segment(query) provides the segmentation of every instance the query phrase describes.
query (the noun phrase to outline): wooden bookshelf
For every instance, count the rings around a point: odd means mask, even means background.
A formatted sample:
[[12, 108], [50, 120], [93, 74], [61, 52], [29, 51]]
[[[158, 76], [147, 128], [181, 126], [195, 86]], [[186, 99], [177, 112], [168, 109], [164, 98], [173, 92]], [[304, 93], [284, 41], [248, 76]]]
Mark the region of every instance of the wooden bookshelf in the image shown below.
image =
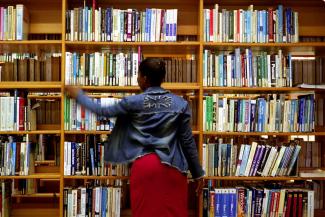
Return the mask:
[[[150, 56], [161, 57], [187, 57], [195, 54], [197, 62], [197, 73], [198, 83], [164, 83], [163, 87], [174, 92], [192, 92], [199, 99], [197, 103], [197, 127], [191, 132], [197, 137], [199, 156], [202, 161], [202, 149], [205, 137], [211, 136], [226, 137], [274, 136], [283, 138], [293, 136], [315, 136], [317, 140], [322, 140], [325, 135], [325, 129], [321, 129], [314, 132], [307, 133], [299, 132], [295, 133], [281, 132], [213, 132], [203, 131], [203, 98], [206, 93], [225, 93], [250, 94], [279, 93], [290, 94], [315, 92], [321, 95], [325, 91], [314, 89], [305, 89], [294, 87], [207, 87], [203, 86], [203, 59], [202, 55], [204, 49], [213, 49], [217, 51], [232, 51], [236, 48], [248, 48], [259, 51], [275, 51], [281, 49], [285, 52], [302, 53], [321, 55], [325, 54], [325, 42], [272, 43], [227, 43], [205, 42], [203, 38], [203, 9], [212, 7], [217, 1], [211, 0], [191, 0], [187, 1], [179, 0], [125, 0], [97, 1], [99, 6], [112, 6], [116, 8], [134, 8], [143, 9], [147, 7], [156, 8], [175, 8], [179, 10], [177, 36], [193, 36], [197, 39], [193, 41], [163, 42], [97, 42], [65, 41], [65, 26], [66, 10], [75, 7], [83, 7], [82, 1], [72, 0], [31, 0], [27, 1], [19, 0], [6, 0], [1, 2], [0, 6], [12, 5], [22, 3], [29, 9], [31, 17], [30, 34], [61, 34], [61, 40], [36, 40], [14, 41], [0, 41], [0, 49], [4, 52], [62, 52], [61, 65], [61, 82], [0, 82], [0, 90], [26, 89], [40, 92], [50, 90], [60, 92], [60, 96], [48, 96], [28, 95], [29, 99], [61, 100], [60, 125], [52, 125], [33, 131], [1, 131], [0, 135], [52, 134], [60, 136], [60, 160], [59, 173], [42, 173], [25, 176], [0, 176], [0, 179], [53, 179], [59, 181], [60, 192], [56, 194], [46, 193], [37, 193], [30, 195], [12, 195], [16, 198], [41, 199], [59, 197], [59, 204], [49, 204], [57, 207], [28, 206], [14, 207], [13, 216], [25, 216], [46, 215], [63, 217], [63, 189], [68, 183], [77, 181], [117, 179], [128, 180], [130, 177], [104, 176], [64, 176], [64, 145], [65, 137], [79, 137], [91, 134], [99, 135], [104, 134], [111, 134], [111, 131], [70, 131], [64, 130], [64, 99], [63, 101], [65, 82], [65, 52], [87, 52], [111, 50], [135, 50], [140, 47], [144, 57]], [[323, 1], [313, 0], [305, 0], [299, 1], [291, 0], [263, 1], [257, 0], [222, 0], [218, 2], [219, 8], [236, 9], [241, 8], [246, 9], [251, 3], [259, 9], [266, 9], [271, 6], [275, 7], [279, 4], [293, 8], [299, 12], [300, 36], [325, 36], [325, 5]], [[309, 178], [293, 177], [216, 177], [206, 176], [204, 180], [231, 181], [281, 181], [285, 182], [310, 180]], [[80, 86], [85, 92], [131, 92], [136, 93], [140, 92], [140, 88], [135, 86]], [[200, 195], [196, 212], [190, 216], [202, 217], [203, 206], [201, 202], [202, 195]], [[315, 217], [325, 216], [325, 209], [323, 210], [315, 210]], [[131, 216], [129, 208], [121, 211], [126, 216]], [[316, 177], [311, 180], [325, 181], [325, 177]]]

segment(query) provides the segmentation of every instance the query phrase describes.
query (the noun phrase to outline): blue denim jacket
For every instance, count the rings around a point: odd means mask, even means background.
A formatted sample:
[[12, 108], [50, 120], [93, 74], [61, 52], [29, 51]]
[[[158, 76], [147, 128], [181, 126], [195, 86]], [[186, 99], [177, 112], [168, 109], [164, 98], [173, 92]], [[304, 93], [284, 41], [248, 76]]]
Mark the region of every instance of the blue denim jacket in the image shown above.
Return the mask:
[[102, 107], [94, 102], [80, 91], [76, 99], [78, 103], [96, 114], [107, 117], [117, 117], [115, 126], [113, 130], [108, 143], [105, 147], [105, 161], [115, 163], [123, 163], [130, 162], [148, 153], [156, 153], [160, 158], [161, 162], [174, 167], [184, 173], [190, 170], [193, 178], [198, 178], [203, 176], [204, 172], [199, 162], [197, 148], [192, 133], [190, 122], [191, 115], [188, 103], [182, 98], [169, 92], [160, 87], [150, 87], [140, 94], [126, 97], [116, 104], [108, 107]]

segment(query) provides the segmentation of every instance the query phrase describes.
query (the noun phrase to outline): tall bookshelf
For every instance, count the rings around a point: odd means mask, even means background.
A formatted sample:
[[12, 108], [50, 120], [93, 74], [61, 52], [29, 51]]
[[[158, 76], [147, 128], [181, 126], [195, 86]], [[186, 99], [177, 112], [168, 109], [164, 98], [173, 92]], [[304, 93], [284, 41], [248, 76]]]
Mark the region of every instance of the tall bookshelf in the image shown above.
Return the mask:
[[[26, 198], [38, 202], [45, 198], [54, 199], [45, 204], [25, 204], [12, 208], [12, 216], [31, 216], [41, 214], [51, 216], [63, 216], [63, 195], [64, 187], [68, 184], [79, 182], [84, 183], [88, 180], [122, 179], [127, 182], [128, 177], [106, 176], [102, 177], [90, 176], [64, 176], [64, 141], [68, 138], [73, 138], [91, 134], [110, 134], [110, 131], [67, 131], [64, 127], [64, 97], [65, 75], [65, 51], [88, 52], [99, 51], [103, 48], [120, 49], [136, 49], [140, 46], [144, 57], [166, 57], [185, 58], [193, 54], [197, 62], [197, 82], [187, 83], [166, 83], [162, 86], [179, 94], [192, 92], [197, 99], [197, 123], [193, 128], [193, 134], [196, 139], [200, 158], [202, 161], [202, 145], [207, 137], [218, 136], [230, 137], [271, 136], [286, 138], [293, 136], [315, 136], [316, 140], [323, 140], [325, 133], [325, 129], [318, 129], [314, 132], [308, 133], [264, 133], [252, 132], [248, 133], [203, 131], [203, 98], [206, 93], [279, 93], [292, 94], [298, 92], [308, 92], [317, 90], [306, 90], [294, 87], [277, 88], [273, 87], [248, 88], [232, 87], [204, 87], [203, 82], [203, 50], [209, 48], [221, 51], [239, 48], [250, 48], [264, 51], [272, 51], [280, 49], [286, 52], [290, 51], [297, 52], [313, 52], [317, 55], [325, 55], [325, 42], [272, 43], [239, 43], [205, 42], [203, 36], [203, 9], [212, 7], [217, 2], [220, 8], [234, 9], [247, 8], [251, 3], [255, 7], [264, 9], [271, 6], [275, 7], [279, 4], [290, 7], [299, 12], [299, 24], [300, 36], [325, 36], [325, 26], [322, 22], [325, 18], [325, 5], [323, 1], [311, 0], [296, 1], [292, 0], [266, 1], [252, 1], [234, 0], [230, 1], [194, 0], [185, 1], [181, 0], [129, 0], [123, 1], [113, 0], [107, 1], [97, 0], [97, 6], [118, 8], [125, 9], [130, 8], [145, 9], [146, 7], [167, 9], [172, 8], [178, 8], [178, 19], [177, 36], [181, 39], [176, 42], [93, 42], [71, 41], [65, 40], [66, 30], [66, 10], [76, 7], [83, 7], [83, 1], [69, 0], [46, 0], [42, 1], [36, 0], [25, 1], [21, 0], [9, 1], [1, 1], [0, 6], [23, 4], [27, 7], [30, 13], [30, 34], [39, 34], [60, 35], [60, 40], [0, 41], [0, 51], [5, 52], [61, 52], [61, 82], [0, 82], [0, 91], [18, 89], [41, 92], [52, 91], [61, 93], [57, 96], [28, 96], [33, 98], [57, 100], [61, 102], [60, 125], [40, 125], [35, 131], [0, 132], [3, 135], [24, 135], [29, 134], [34, 135], [45, 134], [56, 135], [60, 137], [60, 168], [46, 167], [41, 173], [25, 176], [2, 176], [0, 179], [19, 179], [56, 180], [59, 184], [59, 194], [41, 194], [14, 196], [18, 201]], [[288, 181], [293, 180], [302, 181], [311, 179], [296, 177], [205, 177], [204, 180], [231, 181]], [[139, 88], [132, 86], [81, 86], [86, 92], [139, 92]], [[190, 189], [189, 196], [191, 216], [202, 216], [203, 207], [202, 195], [195, 199], [194, 190]], [[315, 216], [325, 216], [325, 210], [316, 210]], [[122, 216], [131, 216], [130, 209], [122, 210]], [[325, 177], [318, 177], [312, 179], [324, 182]], [[91, 0], [86, 3], [91, 6]]]

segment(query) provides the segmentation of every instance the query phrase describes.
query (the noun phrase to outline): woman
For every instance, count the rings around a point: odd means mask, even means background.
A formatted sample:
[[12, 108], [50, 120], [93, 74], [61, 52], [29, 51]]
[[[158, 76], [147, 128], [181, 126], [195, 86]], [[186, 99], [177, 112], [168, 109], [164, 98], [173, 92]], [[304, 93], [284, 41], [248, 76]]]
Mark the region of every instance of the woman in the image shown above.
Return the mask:
[[152, 58], [147, 58], [140, 63], [138, 77], [138, 83], [143, 93], [123, 98], [119, 103], [108, 107], [102, 107], [83, 94], [81, 90], [71, 86], [66, 88], [68, 94], [76, 99], [78, 103], [96, 114], [107, 117], [117, 117], [115, 126], [110, 137], [109, 145], [105, 147], [105, 161], [113, 163], [120, 163], [133, 162], [130, 180], [131, 201], [132, 217], [187, 217], [187, 180], [186, 173], [189, 168], [193, 178], [198, 180], [205, 174], [199, 162], [197, 150], [193, 137], [190, 122], [190, 109], [188, 104], [183, 98], [179, 97], [160, 87], [165, 75], [165, 65], [162, 61]]

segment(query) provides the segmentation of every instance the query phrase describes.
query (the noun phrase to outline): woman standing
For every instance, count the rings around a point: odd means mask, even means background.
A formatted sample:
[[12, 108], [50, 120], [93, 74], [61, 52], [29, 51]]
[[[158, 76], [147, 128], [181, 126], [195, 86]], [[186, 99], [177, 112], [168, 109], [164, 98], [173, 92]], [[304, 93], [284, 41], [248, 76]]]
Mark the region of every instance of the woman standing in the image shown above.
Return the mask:
[[117, 117], [116, 123], [109, 140], [109, 145], [105, 147], [105, 152], [104, 157], [106, 162], [115, 163], [122, 163], [133, 162], [130, 179], [131, 203], [132, 217], [188, 217], [187, 204], [187, 170], [190, 170], [193, 178], [199, 180], [205, 174], [199, 162], [197, 148], [193, 138], [192, 131], [190, 124], [190, 109], [188, 103], [183, 98], [179, 97], [160, 87], [166, 73], [164, 62], [154, 58], [147, 58], [140, 63], [138, 77], [138, 83], [143, 93], [123, 98], [119, 103], [108, 107], [103, 107], [95, 103], [89, 98], [83, 94], [81, 90], [75, 87], [68, 86], [66, 90], [70, 96], [76, 98], [77, 102], [91, 111], [99, 115], [107, 117]]

